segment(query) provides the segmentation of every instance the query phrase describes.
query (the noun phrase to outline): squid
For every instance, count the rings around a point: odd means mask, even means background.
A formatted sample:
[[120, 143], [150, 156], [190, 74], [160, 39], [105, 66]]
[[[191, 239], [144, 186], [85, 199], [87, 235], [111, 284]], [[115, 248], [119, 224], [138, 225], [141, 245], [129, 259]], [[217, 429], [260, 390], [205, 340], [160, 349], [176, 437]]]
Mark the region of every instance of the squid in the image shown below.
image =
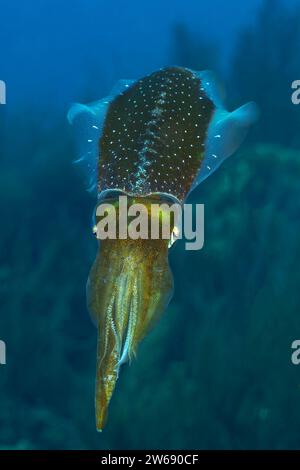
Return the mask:
[[[107, 98], [88, 104], [73, 104], [67, 117], [77, 130], [75, 134], [78, 138], [79, 158], [76, 162], [82, 162], [88, 174], [90, 191], [95, 194], [96, 202], [95, 214], [101, 204], [110, 203], [121, 216], [120, 195], [127, 196], [129, 208], [133, 203], [142, 203], [150, 213], [152, 203], [163, 202], [169, 207], [174, 201], [182, 205], [192, 190], [217, 169], [222, 162], [237, 150], [257, 116], [256, 106], [252, 101], [229, 113], [223, 105], [223, 93], [213, 73], [209, 71], [198, 72], [179, 67], [166, 67], [138, 80], [120, 80]], [[116, 385], [121, 365], [135, 357], [138, 345], [166, 309], [173, 293], [173, 280], [168, 261], [168, 254], [176, 227], [174, 220], [170, 220], [170, 239], [160, 237], [156, 239], [132, 239], [128, 237], [109, 238], [99, 241], [97, 254], [87, 281], [87, 305], [98, 331], [95, 402], [97, 431], [102, 431], [106, 421], [108, 407]], [[94, 231], [97, 232], [97, 218], [96, 214]], [[156, 217], [169, 217], [167, 213]]]

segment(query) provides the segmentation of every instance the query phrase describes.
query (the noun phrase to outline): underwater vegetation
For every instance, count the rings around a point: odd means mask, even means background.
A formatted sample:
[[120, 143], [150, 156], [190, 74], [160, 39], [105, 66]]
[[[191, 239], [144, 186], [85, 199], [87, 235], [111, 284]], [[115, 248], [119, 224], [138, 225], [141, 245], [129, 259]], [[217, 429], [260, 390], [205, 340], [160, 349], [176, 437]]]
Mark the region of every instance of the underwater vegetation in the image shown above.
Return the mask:
[[[0, 409], [0, 444], [2, 448], [60, 449], [117, 448], [287, 449], [300, 448], [300, 368], [291, 364], [291, 342], [299, 337], [300, 178], [299, 127], [299, 108], [290, 103], [290, 82], [298, 77], [300, 62], [289, 34], [299, 35], [300, 23], [286, 21], [286, 8], [281, 6], [279, 27], [262, 12], [249, 33], [249, 42], [241, 36], [235, 51], [235, 61], [226, 88], [235, 105], [253, 98], [260, 108], [261, 118], [250, 133], [248, 143], [196, 189], [187, 202], [205, 203], [205, 242], [203, 250], [192, 253], [184, 250], [183, 242], [178, 240], [170, 254], [170, 265], [174, 276], [175, 294], [159, 324], [143, 341], [132, 366], [124, 365], [118, 380], [118, 388], [112, 399], [107, 426], [102, 434], [95, 433], [94, 423], [94, 384], [97, 332], [86, 313], [85, 283], [97, 249], [97, 244], [89, 228], [94, 203], [93, 198], [84, 191], [81, 174], [71, 163], [75, 150], [64, 118], [58, 119], [56, 127], [47, 126], [47, 111], [34, 113], [21, 109], [13, 118], [5, 119], [5, 109], [1, 109], [0, 146], [0, 202], [1, 224], [0, 250], [0, 335], [7, 345], [7, 364], [1, 366], [0, 385], [2, 403]], [[286, 61], [291, 71], [288, 75], [279, 60], [272, 65], [270, 54], [261, 58], [267, 30], [275, 47], [289, 51]], [[274, 42], [280, 25], [280, 44]], [[260, 74], [252, 72], [259, 65]]]
[[[259, 104], [261, 115], [261, 124], [255, 128], [252, 134], [252, 141], [269, 142], [275, 140], [281, 145], [288, 145], [299, 148], [300, 144], [299, 132], [300, 120], [299, 108], [291, 103], [291, 83], [299, 78], [300, 16], [300, 5], [296, 3], [294, 7], [289, 7], [281, 0], [265, 0], [260, 10], [257, 20], [247, 29], [241, 33], [233, 58], [230, 81], [233, 95], [238, 103], [242, 96], [246, 100], [250, 98]], [[283, 125], [283, 115], [285, 121]]]
[[[290, 361], [290, 345], [298, 329], [299, 297], [297, 293], [299, 282], [299, 183], [300, 161], [298, 152], [270, 145], [254, 147], [235, 156], [198, 188], [194, 198], [205, 203], [207, 219], [205, 249], [195, 253], [184, 251], [181, 240], [175, 246], [170, 260], [175, 280], [175, 296], [160, 324], [143, 342], [134, 365], [121, 373], [108, 424], [100, 439], [94, 429], [93, 402], [96, 332], [85, 312], [84, 284], [95, 248], [95, 242], [83, 229], [90, 200], [76, 194], [59, 196], [68, 178], [68, 187], [76, 186], [80, 179], [74, 170], [66, 174], [66, 148], [56, 148], [58, 159], [45, 188], [50, 199], [62, 200], [59, 209], [45, 218], [46, 201], [39, 208], [33, 201], [40, 187], [35, 178], [29, 190], [23, 177], [6, 173], [1, 176], [1, 187], [10, 208], [16, 213], [20, 200], [12, 185], [13, 181], [19, 187], [30, 209], [26, 214], [20, 214], [20, 231], [16, 233], [8, 217], [1, 240], [1, 313], [1, 333], [8, 341], [10, 354], [18, 364], [17, 372], [7, 364], [1, 371], [1, 389], [7, 398], [5, 407], [1, 407], [0, 439], [3, 447], [26, 448], [159, 448], [163, 447], [178, 448], [297, 448], [299, 441], [299, 371]], [[46, 177], [51, 156], [36, 147], [36, 157], [45, 161], [39, 174]], [[61, 237], [54, 236], [67, 219], [69, 223]], [[4, 250], [8, 237], [11, 250]], [[12, 288], [19, 294], [12, 298]], [[5, 216], [3, 201], [0, 209]], [[22, 252], [22, 263], [17, 262]]]

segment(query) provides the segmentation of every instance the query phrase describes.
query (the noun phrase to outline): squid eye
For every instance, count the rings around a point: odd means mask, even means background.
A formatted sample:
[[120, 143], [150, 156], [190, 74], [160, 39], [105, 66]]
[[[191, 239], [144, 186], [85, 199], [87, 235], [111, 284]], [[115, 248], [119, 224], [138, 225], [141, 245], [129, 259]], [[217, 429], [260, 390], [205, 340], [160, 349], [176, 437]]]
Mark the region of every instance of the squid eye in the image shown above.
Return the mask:
[[180, 235], [181, 234], [180, 229], [179, 227], [175, 226], [171, 234], [171, 237], [168, 246], [168, 248], [172, 248], [170, 247], [176, 242], [178, 238], [181, 238]]
[[97, 237], [97, 227], [95, 224], [92, 229], [92, 231], [95, 237]]

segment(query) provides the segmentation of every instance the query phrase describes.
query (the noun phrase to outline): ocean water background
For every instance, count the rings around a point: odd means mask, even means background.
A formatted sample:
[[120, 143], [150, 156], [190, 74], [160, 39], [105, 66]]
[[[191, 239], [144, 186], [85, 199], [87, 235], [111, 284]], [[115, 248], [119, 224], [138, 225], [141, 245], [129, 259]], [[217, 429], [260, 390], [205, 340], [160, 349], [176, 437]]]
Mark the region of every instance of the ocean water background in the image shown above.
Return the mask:
[[[291, 363], [291, 342], [300, 338], [300, 269], [300, 107], [291, 103], [291, 82], [300, 78], [300, 1], [271, 0], [149, 1], [64, 0], [18, 1], [7, 2], [0, 0], [0, 78], [7, 84], [7, 105], [0, 105], [0, 338], [7, 344], [7, 364], [0, 367], [0, 448], [7, 449], [177, 449], [300, 449], [300, 368]], [[71, 131], [66, 120], [66, 112], [73, 101], [86, 102], [105, 96], [119, 78], [139, 78], [165, 65], [182, 65], [198, 70], [212, 68], [221, 79], [227, 92], [226, 104], [229, 110], [250, 100], [256, 101], [260, 109], [260, 118], [240, 150], [194, 192], [190, 200], [205, 204], [206, 231], [204, 249], [195, 253], [184, 250], [184, 243], [179, 241], [169, 254], [175, 280], [175, 295], [161, 321], [143, 342], [133, 363], [123, 367], [115, 395], [111, 403], [108, 424], [102, 434], [96, 433], [94, 418], [94, 384], [96, 349], [96, 330], [89, 319], [85, 302], [85, 282], [97, 247], [90, 229], [94, 200], [85, 190], [82, 175], [72, 162], [76, 154]]]

